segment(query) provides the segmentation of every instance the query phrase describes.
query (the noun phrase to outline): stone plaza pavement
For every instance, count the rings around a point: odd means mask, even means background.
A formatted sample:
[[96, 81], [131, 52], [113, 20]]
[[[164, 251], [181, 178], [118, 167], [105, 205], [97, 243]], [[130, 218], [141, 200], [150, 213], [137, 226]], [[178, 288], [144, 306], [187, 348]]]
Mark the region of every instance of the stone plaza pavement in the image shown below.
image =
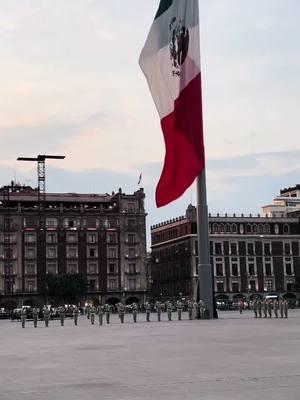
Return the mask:
[[37, 329], [33, 329], [33, 322], [28, 320], [26, 328], [22, 329], [19, 322], [0, 321], [0, 400], [7, 400], [151, 400], [220, 400], [259, 400], [295, 400], [300, 398], [300, 310], [291, 310], [289, 320], [255, 320], [250, 312], [245, 312], [242, 316], [237, 312], [219, 312], [220, 319], [212, 321], [188, 321], [185, 313], [182, 321], [177, 321], [174, 313], [172, 322], [164, 321], [157, 323], [155, 314], [150, 315], [153, 322], [146, 323], [144, 314], [140, 314], [138, 324], [133, 324], [131, 315], [126, 315], [126, 323], [121, 325], [117, 316], [113, 316], [111, 325], [91, 326], [89, 320], [81, 315], [78, 328], [74, 326], [72, 320], [66, 320], [64, 328], [59, 326], [59, 321], [51, 321], [50, 326], [47, 330], [41, 320]]

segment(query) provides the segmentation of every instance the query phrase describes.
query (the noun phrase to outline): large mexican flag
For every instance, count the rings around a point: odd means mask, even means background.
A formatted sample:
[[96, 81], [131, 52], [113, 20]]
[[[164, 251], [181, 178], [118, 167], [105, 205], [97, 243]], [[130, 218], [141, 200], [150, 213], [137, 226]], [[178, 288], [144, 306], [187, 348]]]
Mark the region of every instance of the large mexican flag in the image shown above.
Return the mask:
[[156, 190], [156, 203], [158, 207], [163, 206], [180, 197], [200, 173], [204, 166], [204, 156], [202, 110], [200, 62], [199, 27], [199, 17], [198, 0], [161, 0], [155, 19], [149, 33], [144, 47], [141, 53], [139, 63], [147, 79], [149, 87], [158, 111], [164, 136], [166, 151], [163, 169]]

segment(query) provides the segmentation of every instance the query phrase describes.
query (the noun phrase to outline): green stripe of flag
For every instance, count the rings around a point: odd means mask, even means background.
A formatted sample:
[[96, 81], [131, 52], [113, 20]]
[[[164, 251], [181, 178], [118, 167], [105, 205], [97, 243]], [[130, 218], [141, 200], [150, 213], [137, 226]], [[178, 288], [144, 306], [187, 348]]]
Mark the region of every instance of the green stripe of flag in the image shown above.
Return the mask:
[[170, 6], [171, 8], [171, 6], [173, 2], [173, 0], [161, 0], [160, 3], [159, 8], [156, 14], [155, 19], [156, 19], [162, 15]]

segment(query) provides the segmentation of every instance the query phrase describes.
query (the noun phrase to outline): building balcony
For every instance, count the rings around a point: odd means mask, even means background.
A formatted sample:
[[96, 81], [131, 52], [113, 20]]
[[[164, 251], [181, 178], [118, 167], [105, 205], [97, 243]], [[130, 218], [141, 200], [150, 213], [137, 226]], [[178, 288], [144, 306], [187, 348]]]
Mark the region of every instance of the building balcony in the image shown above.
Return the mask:
[[126, 254], [125, 257], [127, 259], [138, 259], [139, 257], [139, 255], [137, 254], [132, 255]]
[[119, 274], [118, 271], [113, 271], [115, 272], [107, 272], [107, 275], [113, 276], [114, 274], [114, 276]]
[[69, 259], [67, 260], [72, 259], [78, 259], [78, 254], [74, 255], [70, 254], [67, 254], [66, 257], [66, 259]]
[[16, 260], [17, 258], [17, 256], [15, 255], [8, 256], [4, 255], [2, 255], [1, 254], [0, 259], [6, 261]]

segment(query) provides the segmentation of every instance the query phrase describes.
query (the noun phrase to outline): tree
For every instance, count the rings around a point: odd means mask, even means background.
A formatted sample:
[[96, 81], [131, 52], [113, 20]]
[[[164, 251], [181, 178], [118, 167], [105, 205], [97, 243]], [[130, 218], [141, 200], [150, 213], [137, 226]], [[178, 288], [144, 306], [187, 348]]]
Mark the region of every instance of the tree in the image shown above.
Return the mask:
[[47, 285], [47, 295], [53, 297], [59, 301], [63, 301], [68, 304], [73, 304], [77, 302], [78, 298], [84, 294], [87, 287], [87, 283], [86, 276], [81, 273], [76, 274], [70, 274], [56, 275], [48, 274], [46, 279]]

